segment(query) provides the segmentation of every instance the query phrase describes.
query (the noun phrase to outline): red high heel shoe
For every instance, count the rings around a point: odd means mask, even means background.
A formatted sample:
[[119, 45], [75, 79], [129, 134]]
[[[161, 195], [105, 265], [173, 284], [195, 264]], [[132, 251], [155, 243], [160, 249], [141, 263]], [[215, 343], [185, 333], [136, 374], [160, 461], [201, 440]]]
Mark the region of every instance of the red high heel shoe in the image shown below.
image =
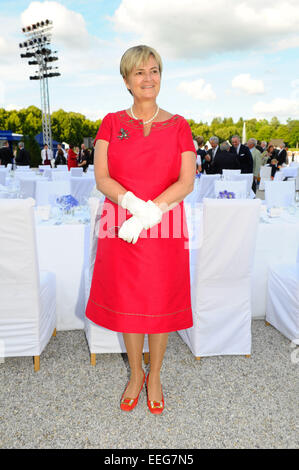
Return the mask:
[[149, 375], [148, 373], [146, 381], [147, 395], [147, 405], [149, 409], [152, 414], [160, 414], [163, 412], [164, 408], [164, 399], [162, 389], [162, 385], [161, 388], [162, 400], [160, 401], [153, 401], [149, 400], [148, 395], [148, 381]]
[[121, 399], [120, 408], [124, 411], [129, 411], [133, 410], [136, 406], [138, 402], [139, 396], [143, 387], [145, 380], [145, 374], [143, 370], [143, 375], [144, 373], [142, 384], [139, 392], [136, 398], [135, 399], [127, 398], [123, 398], [128, 387], [129, 383], [128, 384], [123, 394]]

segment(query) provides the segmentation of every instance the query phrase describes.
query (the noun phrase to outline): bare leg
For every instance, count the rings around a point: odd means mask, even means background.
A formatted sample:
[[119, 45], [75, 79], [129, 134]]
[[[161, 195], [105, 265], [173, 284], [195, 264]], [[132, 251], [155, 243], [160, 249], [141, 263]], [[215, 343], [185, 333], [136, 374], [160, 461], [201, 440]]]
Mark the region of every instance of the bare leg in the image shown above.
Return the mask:
[[129, 384], [125, 393], [124, 398], [133, 398], [137, 397], [141, 387], [143, 378], [144, 377], [142, 367], [142, 355], [144, 343], [144, 334], [123, 333], [124, 340], [127, 351], [129, 363], [131, 371], [131, 375]]
[[149, 400], [158, 401], [162, 401], [161, 389], [160, 372], [162, 365], [163, 360], [167, 345], [168, 339], [168, 333], [164, 333], [160, 334], [152, 334], [148, 335], [149, 348], [150, 356], [150, 373], [148, 383], [148, 394]]

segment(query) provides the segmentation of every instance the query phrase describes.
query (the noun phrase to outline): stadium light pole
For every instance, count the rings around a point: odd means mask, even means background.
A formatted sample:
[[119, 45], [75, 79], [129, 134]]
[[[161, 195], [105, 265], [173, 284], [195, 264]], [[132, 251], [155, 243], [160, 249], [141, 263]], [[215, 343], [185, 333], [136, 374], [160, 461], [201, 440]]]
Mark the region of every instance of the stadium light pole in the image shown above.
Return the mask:
[[50, 104], [49, 93], [48, 78], [56, 77], [61, 75], [58, 71], [58, 67], [52, 67], [51, 63], [58, 60], [58, 57], [53, 55], [57, 53], [57, 51], [52, 52], [50, 48], [52, 35], [51, 34], [53, 27], [53, 22], [49, 19], [21, 28], [26, 38], [24, 42], [19, 44], [19, 47], [26, 52], [21, 53], [21, 58], [30, 58], [34, 59], [28, 62], [29, 65], [37, 65], [38, 69], [35, 73], [35, 75], [29, 77], [30, 80], [40, 80], [40, 91], [42, 119], [43, 145], [47, 144], [50, 149], [53, 150], [51, 125]]

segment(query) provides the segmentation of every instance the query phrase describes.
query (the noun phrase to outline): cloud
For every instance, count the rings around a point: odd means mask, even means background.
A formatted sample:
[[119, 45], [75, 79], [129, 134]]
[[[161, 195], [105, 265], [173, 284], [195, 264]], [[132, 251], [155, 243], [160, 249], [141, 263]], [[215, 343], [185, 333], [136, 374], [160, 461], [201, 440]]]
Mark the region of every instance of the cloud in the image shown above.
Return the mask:
[[232, 80], [232, 88], [240, 90], [250, 95], [257, 94], [264, 94], [265, 90], [264, 89], [264, 84], [262, 80], [252, 79], [249, 73], [245, 73], [237, 76]]
[[21, 15], [22, 26], [26, 26], [42, 20], [48, 19], [53, 21], [53, 42], [71, 49], [76, 49], [89, 46], [90, 39], [83, 16], [79, 13], [68, 9], [60, 3], [53, 1], [47, 1], [43, 2], [33, 1]]
[[258, 47], [273, 48], [281, 46], [281, 41], [287, 41], [288, 37], [298, 37], [299, 7], [299, 0], [286, 0], [282, 2], [278, 0], [245, 0], [241, 2], [234, 0], [212, 0], [208, 2], [189, 0], [150, 0], [122, 0], [111, 19], [115, 30], [119, 34], [127, 33], [130, 39], [156, 47], [162, 54], [172, 58], [204, 57], [230, 51], [254, 50]]
[[296, 100], [292, 99], [277, 98], [270, 102], [266, 102], [260, 101], [254, 104], [253, 109], [254, 113], [260, 117], [268, 116], [269, 115], [274, 116], [289, 117], [293, 117], [298, 118], [299, 114], [299, 99]]
[[216, 99], [216, 95], [212, 88], [211, 84], [206, 83], [204, 79], [200, 79], [190, 82], [185, 82], [187, 81], [182, 82], [178, 85], [177, 89], [187, 94], [193, 98], [197, 100], [208, 101]]

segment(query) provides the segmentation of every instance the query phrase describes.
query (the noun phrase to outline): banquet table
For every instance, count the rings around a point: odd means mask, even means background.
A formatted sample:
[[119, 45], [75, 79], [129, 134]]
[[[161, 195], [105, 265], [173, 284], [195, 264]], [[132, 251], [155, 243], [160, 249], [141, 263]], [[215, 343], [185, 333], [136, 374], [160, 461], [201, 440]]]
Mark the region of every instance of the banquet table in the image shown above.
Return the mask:
[[[37, 243], [40, 269], [51, 271], [56, 274], [57, 282], [57, 330], [83, 329], [85, 312], [85, 287], [84, 282], [85, 272], [89, 262], [89, 224], [86, 219], [82, 218], [81, 223], [78, 222], [78, 216], [73, 218], [70, 215], [68, 220], [55, 225], [55, 218], [48, 221], [40, 221], [36, 223]], [[265, 318], [268, 273], [270, 265], [278, 263], [295, 263], [299, 241], [299, 208], [292, 207], [292, 213], [286, 209], [281, 216], [273, 218], [269, 217], [265, 211], [261, 215], [257, 236], [255, 255], [253, 262], [252, 289], [252, 318], [257, 319]], [[199, 209], [196, 213], [187, 202], [186, 207], [187, 220], [190, 238], [190, 259], [196, 255], [196, 250], [200, 249], [201, 237], [203, 232], [202, 219], [202, 204], [198, 204]], [[194, 269], [194, 263], [190, 262], [191, 270]]]

